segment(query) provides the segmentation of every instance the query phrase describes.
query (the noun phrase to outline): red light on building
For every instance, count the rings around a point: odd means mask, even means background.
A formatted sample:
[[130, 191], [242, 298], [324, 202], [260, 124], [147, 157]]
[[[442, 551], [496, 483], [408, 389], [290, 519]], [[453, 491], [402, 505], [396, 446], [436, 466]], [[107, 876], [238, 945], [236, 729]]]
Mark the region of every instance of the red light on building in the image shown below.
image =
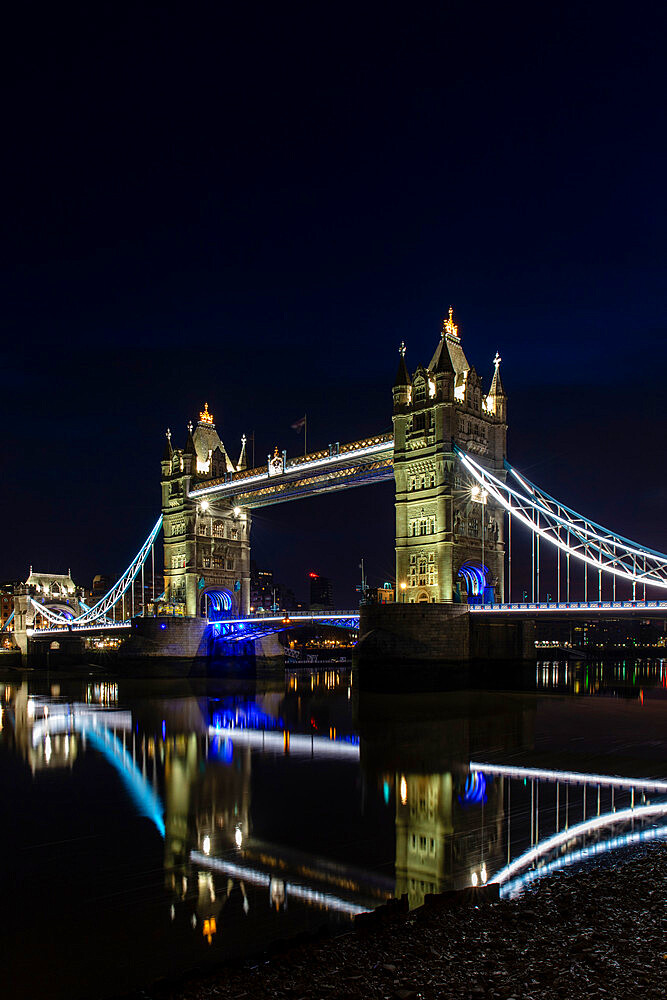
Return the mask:
[[311, 571], [309, 574], [309, 578], [314, 579], [316, 579], [320, 576], [316, 573]]

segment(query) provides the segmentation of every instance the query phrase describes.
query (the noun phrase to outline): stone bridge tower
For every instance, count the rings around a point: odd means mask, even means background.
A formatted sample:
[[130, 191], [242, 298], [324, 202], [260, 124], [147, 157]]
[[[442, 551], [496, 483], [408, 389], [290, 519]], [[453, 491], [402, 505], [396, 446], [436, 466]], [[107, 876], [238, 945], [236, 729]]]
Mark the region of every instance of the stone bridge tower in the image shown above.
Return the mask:
[[504, 516], [468, 477], [453, 451], [452, 442], [471, 454], [493, 473], [503, 478], [506, 448], [506, 397], [500, 377], [500, 358], [496, 353], [494, 373], [489, 391], [485, 395], [480, 378], [467, 360], [450, 307], [448, 319], [443, 324], [440, 341], [427, 368], [419, 365], [411, 378], [406, 367], [404, 344], [393, 390], [394, 462], [396, 497], [396, 565], [397, 599], [407, 603], [497, 600], [504, 599]]
[[187, 440], [184, 449], [173, 449], [169, 430], [162, 460], [162, 499], [164, 554], [165, 603], [187, 616], [196, 617], [206, 612], [208, 603], [215, 610], [232, 614], [247, 614], [250, 602], [250, 538], [251, 518], [247, 510], [217, 498], [211, 501], [190, 499], [189, 492], [196, 482], [224, 479], [230, 473], [245, 467], [245, 441], [238, 464], [232, 462], [217, 432], [206, 404], [195, 430], [189, 423]]

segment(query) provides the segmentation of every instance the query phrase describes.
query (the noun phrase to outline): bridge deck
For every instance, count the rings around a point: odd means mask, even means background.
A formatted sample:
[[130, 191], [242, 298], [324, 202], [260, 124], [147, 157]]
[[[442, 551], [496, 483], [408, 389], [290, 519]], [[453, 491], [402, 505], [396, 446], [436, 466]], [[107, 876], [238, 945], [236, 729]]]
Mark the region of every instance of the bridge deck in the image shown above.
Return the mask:
[[593, 612], [597, 614], [622, 613], [639, 613], [658, 612], [662, 614], [667, 613], [667, 601], [651, 600], [637, 600], [631, 601], [558, 602], [525, 602], [498, 604], [470, 605], [469, 610], [475, 614], [521, 614], [526, 615], [541, 614], [553, 614], [561, 616]]

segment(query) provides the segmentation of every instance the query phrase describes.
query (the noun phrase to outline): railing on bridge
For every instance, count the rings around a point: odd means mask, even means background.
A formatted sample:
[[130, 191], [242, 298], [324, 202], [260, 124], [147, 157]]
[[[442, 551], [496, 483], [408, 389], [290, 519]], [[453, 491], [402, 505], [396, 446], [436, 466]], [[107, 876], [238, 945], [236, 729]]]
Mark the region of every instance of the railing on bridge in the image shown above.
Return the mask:
[[593, 611], [599, 613], [612, 611], [627, 612], [637, 611], [642, 612], [653, 610], [667, 613], [667, 601], [649, 600], [634, 600], [632, 601], [609, 601], [559, 602], [555, 601], [539, 602], [494, 603], [470, 605], [469, 610], [474, 614], [543, 612], [554, 613], [585, 612]]

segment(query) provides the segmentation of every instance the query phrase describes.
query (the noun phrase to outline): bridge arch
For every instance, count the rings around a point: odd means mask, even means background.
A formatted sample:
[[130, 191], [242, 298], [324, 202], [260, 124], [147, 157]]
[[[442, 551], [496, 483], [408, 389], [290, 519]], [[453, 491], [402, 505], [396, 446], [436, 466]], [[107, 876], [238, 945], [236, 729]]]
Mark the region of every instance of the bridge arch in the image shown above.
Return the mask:
[[200, 616], [211, 620], [215, 620], [237, 614], [238, 612], [237, 602], [232, 591], [218, 585], [211, 585], [200, 591]]
[[469, 604], [483, 603], [484, 599], [484, 592], [488, 585], [488, 577], [489, 571], [487, 566], [472, 560], [468, 560], [461, 565], [458, 572], [458, 578], [464, 582], [466, 589]]

